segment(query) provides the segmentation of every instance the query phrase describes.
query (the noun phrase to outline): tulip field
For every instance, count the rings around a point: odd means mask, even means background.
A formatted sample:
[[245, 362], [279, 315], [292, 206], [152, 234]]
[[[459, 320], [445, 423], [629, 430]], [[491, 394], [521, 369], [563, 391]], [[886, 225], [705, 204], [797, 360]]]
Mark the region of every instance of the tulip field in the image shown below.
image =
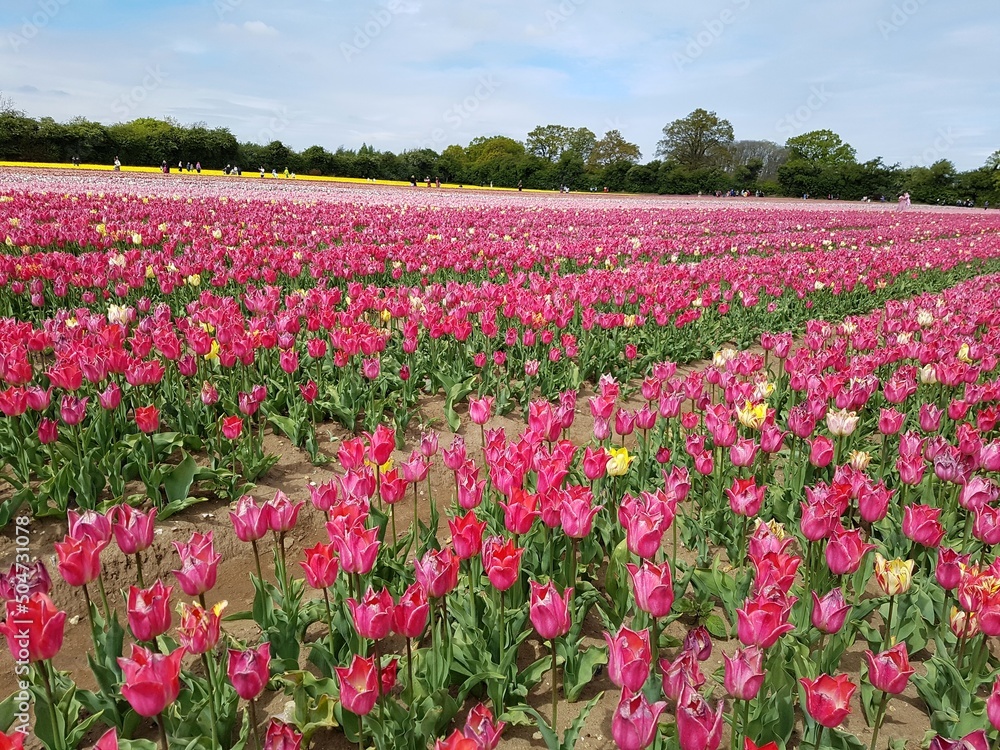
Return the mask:
[[0, 748], [179, 750], [376, 749], [380, 750], [830, 748], [989, 750], [1000, 746], [1000, 241], [998, 212], [822, 202], [552, 195], [143, 175], [0, 171], [0, 582], [6, 643], [0, 690]]

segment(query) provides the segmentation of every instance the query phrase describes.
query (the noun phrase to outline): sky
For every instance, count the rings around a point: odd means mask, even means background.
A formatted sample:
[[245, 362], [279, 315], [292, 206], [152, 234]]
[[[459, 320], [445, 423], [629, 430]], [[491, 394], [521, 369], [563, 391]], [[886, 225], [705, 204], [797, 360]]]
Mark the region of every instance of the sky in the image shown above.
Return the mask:
[[731, 121], [737, 139], [778, 141], [812, 130], [831, 129], [856, 149], [859, 161], [882, 157], [886, 164], [925, 165], [948, 158], [961, 170], [979, 168], [1000, 145], [1000, 77], [996, 73], [996, 40], [1000, 38], [1000, 5], [994, 0], [621, 0], [616, 3], [590, 0], [118, 0], [3, 0], [0, 6], [0, 92], [33, 117], [50, 116], [61, 122], [80, 115], [108, 124], [143, 117], [167, 117], [229, 128], [241, 141], [281, 141], [294, 148], [374, 145], [378, 150], [442, 149], [480, 136], [505, 135], [522, 141], [537, 124], [590, 128], [599, 136], [616, 128], [651, 161], [665, 125], [701, 107]]

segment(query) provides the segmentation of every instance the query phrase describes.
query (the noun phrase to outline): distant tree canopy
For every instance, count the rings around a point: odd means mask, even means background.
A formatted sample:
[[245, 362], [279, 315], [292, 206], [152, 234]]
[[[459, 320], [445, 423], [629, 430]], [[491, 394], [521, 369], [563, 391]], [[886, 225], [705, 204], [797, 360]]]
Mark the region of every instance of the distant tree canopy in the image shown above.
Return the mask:
[[733, 143], [734, 135], [731, 123], [727, 120], [719, 118], [716, 114], [699, 108], [684, 118], [676, 120], [664, 127], [663, 132], [664, 137], [658, 142], [656, 156], [663, 156], [676, 162], [688, 170], [695, 170], [726, 165], [729, 156], [728, 147]]
[[356, 150], [341, 146], [332, 151], [318, 143], [298, 152], [277, 139], [265, 144], [239, 141], [228, 129], [200, 123], [183, 125], [172, 119], [141, 118], [108, 126], [79, 116], [61, 124], [50, 118], [31, 119], [0, 91], [0, 159], [16, 161], [69, 162], [76, 155], [85, 163], [111, 164], [117, 155], [125, 165], [155, 166], [199, 161], [208, 170], [236, 164], [246, 170], [288, 170], [301, 174], [326, 175], [383, 180], [436, 179], [470, 186], [483, 185], [545, 189], [602, 190], [682, 194], [745, 191], [796, 196], [891, 199], [905, 190], [918, 202], [947, 203], [971, 201], [1000, 204], [1000, 150], [993, 153], [979, 169], [959, 173], [950, 161], [907, 168], [885, 164], [879, 159], [858, 163], [854, 148], [831, 130], [817, 130], [792, 137], [783, 145], [764, 140], [736, 140], [731, 122], [702, 108], [664, 126], [654, 160], [642, 165], [640, 148], [613, 128], [599, 138], [590, 128], [552, 124], [535, 126], [522, 141], [504, 135], [480, 136], [466, 145], [452, 144], [439, 153], [431, 148], [414, 148], [397, 154], [364, 144]]

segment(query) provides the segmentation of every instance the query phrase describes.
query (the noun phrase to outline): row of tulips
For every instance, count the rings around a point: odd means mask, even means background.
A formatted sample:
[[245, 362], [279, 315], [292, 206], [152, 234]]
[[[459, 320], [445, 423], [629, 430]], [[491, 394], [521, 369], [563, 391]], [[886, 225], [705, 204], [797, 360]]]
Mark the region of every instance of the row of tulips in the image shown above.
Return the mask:
[[[851, 699], [860, 684], [837, 668], [858, 638], [867, 641], [864, 710], [873, 726], [872, 748], [889, 699], [912, 683], [932, 710], [932, 726], [975, 747], [986, 741], [984, 724], [998, 718], [996, 696], [984, 702], [980, 689], [993, 670], [987, 638], [1000, 634], [1000, 603], [989, 520], [999, 496], [1000, 442], [996, 432], [995, 329], [995, 278], [987, 277], [836, 325], [809, 325], [803, 346], [780, 352], [777, 377], [760, 355], [723, 351], [708, 371], [680, 378], [670, 364], [652, 368], [640, 391], [646, 402], [636, 411], [622, 403], [619, 384], [606, 377], [590, 401], [596, 441], [582, 450], [562, 437], [575, 415], [572, 391], [559, 404], [531, 403], [526, 431], [515, 439], [490, 426], [492, 397], [473, 398], [469, 417], [484, 428], [482, 460], [469, 456], [460, 438], [440, 453], [443, 466], [455, 473], [450, 545], [438, 549], [433, 496], [430, 525], [395, 533], [395, 506], [424, 480], [439, 452], [436, 433], [428, 433], [407, 460], [390, 465], [395, 439], [387, 426], [341, 445], [337, 478], [311, 490], [312, 504], [325, 518], [330, 541], [306, 552], [305, 585], [322, 591], [322, 605], [302, 601], [303, 584], [288, 576], [284, 535], [297, 523], [300, 507], [280, 495], [265, 505], [242, 499], [233, 515], [236, 536], [251, 544], [256, 562], [254, 617], [265, 634], [267, 662], [301, 705], [300, 730], [324, 726], [319, 692], [339, 696], [331, 716], [356, 739], [394, 747], [403, 720], [442, 733], [459, 706], [424, 723], [428, 702], [439, 705], [457, 673], [464, 692], [480, 684], [502, 723], [535, 716], [547, 740], [557, 746], [555, 704], [549, 721], [523, 700], [549, 663], [554, 683], [561, 663], [564, 695], [574, 699], [606, 658], [609, 680], [623, 691], [611, 727], [620, 748], [643, 748], [664, 731], [684, 748], [719, 747], [726, 714], [734, 740], [788, 743], [795, 734], [805, 743], [850, 746], [851, 737], [837, 729], [852, 712]], [[202, 598], [192, 610], [209, 635], [184, 649], [207, 656], [205, 675], [220, 674], [213, 662], [220, 614], [205, 605], [218, 561], [207, 536], [177, 547], [183, 563], [176, 576], [186, 594]], [[82, 586], [99, 578], [99, 550], [74, 515], [69, 539], [57, 548], [66, 582]], [[732, 699], [732, 711], [703, 693], [710, 684], [698, 666], [712, 651], [711, 628], [742, 643], [726, 661], [721, 687]], [[687, 565], [663, 539], [677, 530], [699, 552], [713, 542], [729, 547], [729, 571], [704, 558]], [[299, 649], [309, 623], [325, 621], [327, 635], [311, 643], [309, 658], [323, 678], [298, 670]], [[607, 628], [605, 650], [581, 643], [581, 624], [593, 607]], [[693, 612], [698, 622], [670, 659], [666, 625]], [[397, 686], [397, 660], [383, 665], [389, 633], [405, 639], [406, 683]], [[526, 646], [529, 620], [543, 654], [529, 669], [517, 670], [515, 654]], [[89, 603], [98, 654], [114, 614]], [[273, 585], [266, 581], [256, 543], [274, 533]], [[934, 644], [924, 675], [916, 675], [908, 657]], [[84, 524], [104, 539], [109, 521], [91, 513]], [[39, 598], [40, 629], [57, 619], [53, 609]], [[959, 399], [961, 407], [929, 415], [930, 405]], [[894, 621], [897, 600], [901, 611], [920, 610], [921, 618]], [[470, 739], [467, 729], [440, 742], [455, 747]], [[659, 720], [671, 704], [677, 717], [671, 730]], [[73, 554], [91, 561], [81, 577], [73, 567]], [[181, 699], [168, 693], [152, 706], [161, 710]], [[918, 494], [921, 503], [905, 504], [903, 486]], [[122, 662], [121, 695], [128, 702], [127, 675]], [[803, 707], [801, 729], [796, 730], [795, 703]], [[607, 561], [603, 591], [595, 573]], [[156, 641], [165, 658], [177, 650]], [[692, 599], [709, 607], [677, 608]], [[656, 657], [663, 679], [650, 674]], [[113, 519], [136, 513], [116, 508]]]
[[[0, 409], [5, 415], [1, 445], [15, 497], [0, 507], [0, 520], [6, 521], [27, 501], [35, 514], [64, 514], [70, 506], [92, 508], [109, 499], [124, 499], [129, 481], [142, 481], [145, 496], [169, 515], [196, 501], [192, 487], [234, 500], [276, 460], [263, 452], [263, 431], [268, 424], [322, 461], [314, 423], [333, 417], [353, 429], [359, 421], [372, 430], [388, 410], [405, 429], [420, 393], [443, 393], [451, 429], [461, 424], [457, 405], [471, 392], [493, 393], [502, 414], [520, 405], [525, 412], [536, 388], [546, 399], [609, 371], [625, 381], [665, 356], [682, 362], [704, 353], [706, 342], [753, 339], [757, 332], [791, 327], [817, 313], [834, 317], [925, 286], [940, 287], [996, 261], [997, 237], [988, 222], [945, 214], [902, 224], [882, 213], [838, 219], [845, 227], [872, 224], [863, 238], [839, 239], [837, 232], [805, 219], [800, 211], [766, 213], [787, 236], [770, 238], [771, 250], [719, 231], [737, 253], [715, 253], [699, 263], [663, 263], [630, 255], [626, 267], [526, 273], [544, 255], [542, 242], [522, 247], [526, 261], [506, 265], [494, 282], [463, 281], [461, 271], [425, 286], [363, 284], [359, 281], [330, 282], [342, 246], [318, 246], [282, 269], [248, 287], [234, 247], [207, 233], [203, 244], [194, 238], [134, 244], [72, 254], [54, 250], [69, 240], [32, 234], [30, 240], [48, 245], [24, 255], [1, 256], [13, 300], [38, 295], [43, 318], [5, 319], [0, 326]], [[248, 227], [278, 209], [314, 219], [328, 211], [363, 211], [370, 221], [375, 208], [321, 203], [265, 202], [123, 196], [108, 193], [74, 194], [12, 192], [0, 206], [28, 213], [7, 218], [13, 247], [18, 232], [77, 232], [83, 223], [164, 225], [156, 211], [207, 212], [187, 219], [176, 217], [161, 231], [180, 232], [232, 220]], [[245, 267], [273, 267], [275, 252], [303, 255], [296, 240], [276, 247], [243, 243], [253, 253]], [[654, 212], [629, 209], [621, 220], [651, 241], [664, 233]], [[557, 211], [531, 230], [555, 233], [559, 244], [582, 230]], [[735, 213], [735, 233], [759, 229], [761, 211]], [[476, 222], [521, 221], [512, 211], [485, 209]], [[426, 212], [443, 224], [470, 221], [464, 210]], [[606, 212], [574, 212], [572, 220], [598, 230]], [[99, 286], [117, 301], [111, 304], [87, 286]], [[207, 452], [209, 465], [197, 465], [191, 453]], [[79, 307], [54, 309], [79, 293]], [[680, 223], [677, 237], [690, 240], [690, 226]]]

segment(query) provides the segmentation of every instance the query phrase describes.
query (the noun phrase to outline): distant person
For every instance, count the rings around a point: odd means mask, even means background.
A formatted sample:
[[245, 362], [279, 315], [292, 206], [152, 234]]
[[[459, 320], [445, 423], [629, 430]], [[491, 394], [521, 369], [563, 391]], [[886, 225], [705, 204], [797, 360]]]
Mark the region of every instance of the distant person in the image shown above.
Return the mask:
[[178, 172], [182, 174], [184, 170], [184, 166], [183, 161], [179, 161], [178, 166]]
[[425, 177], [425, 178], [426, 185], [429, 189], [431, 185], [431, 178], [428, 176]]
[[78, 156], [74, 155], [71, 160], [71, 162], [75, 168], [80, 166], [80, 159]]
[[197, 163], [196, 161], [195, 167], [196, 173], [201, 174], [201, 165], [199, 160]]
[[121, 169], [121, 164], [120, 160], [118, 156], [116, 156], [113, 163], [114, 165], [114, 171], [120, 171]]
[[272, 178], [277, 178], [277, 172], [276, 167], [273, 167], [272, 170]]
[[523, 191], [522, 181], [520, 180], [519, 179], [517, 186], [518, 191], [521, 192]]
[[261, 165], [259, 168], [260, 178], [264, 178], [265, 174], [265, 168]]
[[436, 177], [435, 180], [435, 184], [436, 188], [440, 188], [441, 186], [441, 181], [439, 177]]
[[289, 168], [286, 166], [283, 174], [285, 179], [289, 179], [290, 173]]
[[417, 183], [415, 176], [411, 174], [410, 181], [410, 183], [412, 187], [416, 187]]

